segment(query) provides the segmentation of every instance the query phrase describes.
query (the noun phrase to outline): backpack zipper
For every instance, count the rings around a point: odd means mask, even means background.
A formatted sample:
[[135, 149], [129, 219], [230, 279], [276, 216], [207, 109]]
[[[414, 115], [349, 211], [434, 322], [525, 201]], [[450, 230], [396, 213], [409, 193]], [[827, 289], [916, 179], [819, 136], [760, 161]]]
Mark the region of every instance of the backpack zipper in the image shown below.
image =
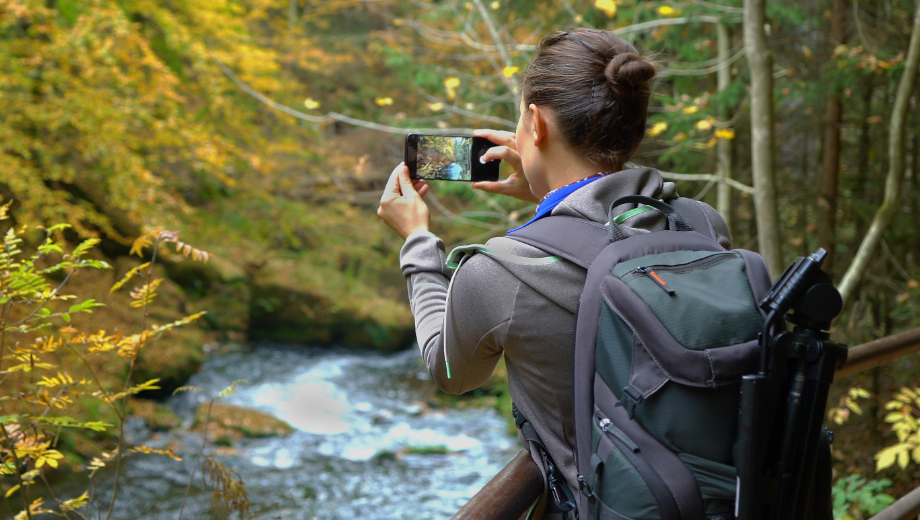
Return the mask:
[[659, 287], [663, 290], [670, 296], [676, 295], [676, 292], [666, 285], [668, 284], [662, 280], [655, 272], [648, 267], [639, 267], [635, 269], [635, 272], [644, 275], [652, 280]]
[[637, 444], [628, 437], [619, 429], [612, 425], [612, 422], [600, 412], [598, 410], [595, 415], [600, 429], [605, 433], [614, 437], [627, 446], [628, 449], [634, 453], [638, 453], [640, 450]]

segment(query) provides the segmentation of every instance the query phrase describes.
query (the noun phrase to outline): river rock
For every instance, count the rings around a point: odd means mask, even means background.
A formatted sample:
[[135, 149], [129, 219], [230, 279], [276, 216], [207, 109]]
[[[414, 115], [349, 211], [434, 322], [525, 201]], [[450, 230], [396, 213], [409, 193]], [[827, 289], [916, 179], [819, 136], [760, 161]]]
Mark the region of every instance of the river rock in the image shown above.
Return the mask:
[[[219, 442], [225, 439], [237, 439], [242, 437], [257, 438], [284, 436], [293, 433], [294, 429], [286, 422], [268, 414], [255, 410], [222, 403], [215, 403], [211, 406], [210, 415], [210, 424], [208, 428], [209, 438], [214, 439]], [[195, 410], [194, 429], [203, 431], [208, 420], [208, 403], [203, 403]]]

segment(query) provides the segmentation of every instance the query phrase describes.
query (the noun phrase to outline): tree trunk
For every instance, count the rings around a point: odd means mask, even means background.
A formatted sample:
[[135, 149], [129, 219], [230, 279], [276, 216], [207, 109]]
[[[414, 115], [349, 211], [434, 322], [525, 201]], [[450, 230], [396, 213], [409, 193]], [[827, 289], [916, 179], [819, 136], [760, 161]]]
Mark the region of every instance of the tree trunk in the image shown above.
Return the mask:
[[884, 234], [890, 225], [898, 209], [905, 172], [905, 148], [906, 126], [910, 99], [916, 80], [918, 65], [920, 61], [920, 0], [915, 3], [915, 10], [911, 37], [903, 74], [899, 83], [891, 115], [889, 145], [889, 167], [886, 180], [884, 199], [874, 218], [872, 223], [839, 287], [845, 306], [852, 299]]
[[[719, 182], [717, 192], [717, 210], [725, 221], [730, 233], [733, 228], [733, 218], [732, 189], [727, 182]], [[718, 158], [717, 175], [724, 179], [732, 179], [732, 141], [727, 139], [719, 139], [717, 146], [717, 154]], [[720, 22], [717, 26], [718, 44], [718, 59], [720, 63], [726, 62], [730, 56], [730, 38], [728, 28]], [[717, 81], [719, 93], [725, 91], [729, 86], [731, 79], [731, 67], [724, 67], [718, 71]], [[726, 108], [719, 117], [726, 121], [730, 119], [730, 111]]]
[[[835, 246], [835, 236], [841, 136], [840, 127], [842, 108], [842, 103], [839, 91], [834, 91], [828, 100], [826, 109], [823, 163], [822, 192], [818, 200], [819, 217], [817, 225], [818, 231], [818, 245], [828, 251], [828, 255], [824, 265], [825, 270], [830, 270], [834, 260]], [[845, 34], [846, 0], [834, 0], [830, 38], [831, 48], [843, 43]]]
[[777, 202], [777, 193], [774, 169], [773, 92], [772, 59], [764, 31], [765, 23], [765, 0], [744, 0], [744, 37], [745, 51], [751, 73], [752, 174], [755, 191], [754, 195], [759, 251], [765, 259], [772, 277], [778, 277], [784, 269], [780, 237]]
[[[869, 156], [871, 145], [871, 129], [868, 120], [872, 113], [872, 99], [874, 94], [875, 84], [874, 80], [875, 75], [870, 73], [866, 75], [864, 82], [863, 101], [863, 110], [860, 122], [861, 130], [857, 162], [857, 179], [855, 192], [858, 199], [868, 197], [867, 189], [869, 176]], [[857, 222], [857, 237], [864, 236], [867, 224], [860, 211], [853, 211]]]

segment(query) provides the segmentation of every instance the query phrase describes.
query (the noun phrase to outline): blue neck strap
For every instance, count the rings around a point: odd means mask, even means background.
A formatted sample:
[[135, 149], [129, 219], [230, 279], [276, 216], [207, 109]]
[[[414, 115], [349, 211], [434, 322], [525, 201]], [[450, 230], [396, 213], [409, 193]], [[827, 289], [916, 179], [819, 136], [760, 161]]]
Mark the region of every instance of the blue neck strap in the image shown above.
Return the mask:
[[531, 220], [516, 228], [509, 230], [505, 235], [515, 232], [544, 217], [551, 214], [552, 210], [568, 196], [582, 187], [597, 180], [604, 178], [604, 176], [596, 176], [587, 178], [570, 185], [561, 188], [550, 194], [550, 196], [543, 200], [538, 207], [535, 215]]

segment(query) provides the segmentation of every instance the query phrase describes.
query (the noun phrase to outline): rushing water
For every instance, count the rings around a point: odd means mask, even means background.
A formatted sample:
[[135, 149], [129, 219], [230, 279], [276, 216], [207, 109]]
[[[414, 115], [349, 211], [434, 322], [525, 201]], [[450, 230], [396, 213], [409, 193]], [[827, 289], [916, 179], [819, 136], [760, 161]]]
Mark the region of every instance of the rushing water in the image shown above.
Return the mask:
[[[496, 411], [489, 409], [429, 410], [425, 404], [434, 388], [418, 359], [417, 349], [391, 355], [307, 348], [256, 347], [248, 350], [212, 355], [188, 383], [204, 390], [177, 395], [170, 403], [189, 425], [195, 407], [239, 378], [249, 381], [224, 402], [265, 411], [290, 423], [298, 431], [284, 438], [236, 440], [231, 448], [219, 450], [216, 458], [243, 475], [254, 518], [286, 520], [313, 519], [420, 519], [449, 518], [520, 449]], [[178, 447], [185, 461], [179, 463], [162, 456], [131, 455], [127, 462], [114, 518], [175, 519], [182, 503], [195, 454], [201, 445], [200, 435], [183, 431], [156, 436], [131, 422], [131, 441], [154, 447]], [[182, 518], [209, 519], [209, 491], [202, 489], [197, 477]], [[451, 454], [403, 454], [402, 450], [413, 447], [444, 446]]]

